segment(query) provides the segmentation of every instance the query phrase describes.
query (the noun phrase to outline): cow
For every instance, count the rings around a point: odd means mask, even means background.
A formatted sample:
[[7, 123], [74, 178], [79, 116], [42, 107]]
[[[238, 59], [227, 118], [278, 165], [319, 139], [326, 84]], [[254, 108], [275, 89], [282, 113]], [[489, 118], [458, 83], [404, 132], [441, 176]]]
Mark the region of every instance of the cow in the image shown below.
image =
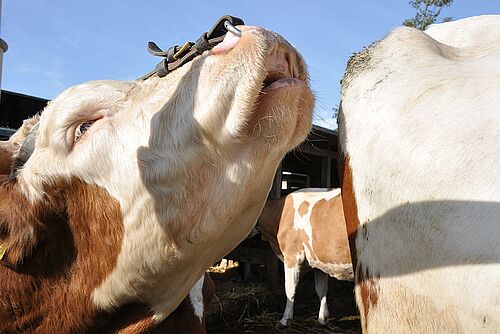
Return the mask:
[[[32, 154], [23, 164], [0, 176], [0, 245], [3, 250], [0, 268], [0, 332], [18, 331], [49, 332], [134, 332], [162, 330], [165, 321], [181, 303], [209, 266], [224, 256], [246, 236], [254, 225], [263, 206], [277, 167], [283, 156], [305, 139], [311, 127], [314, 98], [308, 83], [306, 66], [298, 52], [280, 35], [258, 27], [240, 26], [241, 37], [228, 33], [220, 44], [164, 76], [154, 74], [142, 81], [93, 81], [69, 88], [56, 97], [41, 113]], [[16, 161], [11, 145], [3, 145], [1, 161]]]
[[355, 55], [349, 60], [342, 84], [341, 110], [339, 117], [343, 202], [356, 279], [355, 292], [364, 333], [495, 333], [500, 329], [500, 242], [500, 173], [500, 16], [481, 16], [435, 25], [424, 31], [406, 27], [398, 28], [383, 39]]
[[328, 279], [329, 275], [340, 280], [353, 280], [353, 273], [340, 189], [306, 188], [291, 193], [284, 197], [267, 200], [257, 224], [257, 228], [262, 234], [263, 238], [269, 242], [274, 252], [284, 264], [286, 303], [285, 311], [277, 326], [289, 326], [293, 317], [294, 298], [301, 272], [306, 268], [315, 268], [315, 288], [320, 301], [318, 320], [321, 324], [326, 324], [326, 319], [329, 315], [327, 300]]

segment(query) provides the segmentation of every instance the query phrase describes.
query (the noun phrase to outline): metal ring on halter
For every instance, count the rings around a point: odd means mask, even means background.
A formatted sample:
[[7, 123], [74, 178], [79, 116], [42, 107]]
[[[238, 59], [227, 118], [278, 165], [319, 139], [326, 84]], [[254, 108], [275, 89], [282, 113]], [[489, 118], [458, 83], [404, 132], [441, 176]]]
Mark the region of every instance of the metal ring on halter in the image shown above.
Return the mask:
[[227, 20], [224, 23], [224, 27], [230, 32], [238, 37], [241, 37], [242, 35], [242, 34], [241, 30], [240, 30], [233, 25], [232, 24], [232, 23]]

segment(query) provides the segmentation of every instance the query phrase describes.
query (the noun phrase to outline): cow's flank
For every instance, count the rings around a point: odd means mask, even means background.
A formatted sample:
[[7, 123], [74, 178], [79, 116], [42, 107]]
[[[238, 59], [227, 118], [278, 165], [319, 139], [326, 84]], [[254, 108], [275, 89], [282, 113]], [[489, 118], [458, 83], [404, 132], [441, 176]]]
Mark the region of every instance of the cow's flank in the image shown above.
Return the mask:
[[492, 15], [464, 19], [432, 26], [426, 31], [405, 27], [400, 27], [350, 60], [343, 80], [341, 108], [339, 116], [339, 141], [343, 158], [343, 196], [346, 221], [356, 267], [356, 300], [360, 310], [363, 333], [496, 333], [500, 327], [499, 297], [500, 257], [500, 223], [500, 144], [499, 117], [500, 89], [500, 16]]
[[[316, 256], [321, 262], [328, 263], [339, 263], [337, 264], [351, 263], [350, 251], [347, 246], [345, 222], [343, 218], [344, 214], [342, 206], [342, 199], [339, 195], [328, 199], [322, 199], [316, 202], [312, 208], [310, 218], [312, 234], [312, 248]], [[338, 231], [337, 233], [329, 233], [332, 227], [326, 227], [326, 222], [333, 225], [333, 230]], [[328, 238], [324, 238], [325, 233], [329, 232]]]

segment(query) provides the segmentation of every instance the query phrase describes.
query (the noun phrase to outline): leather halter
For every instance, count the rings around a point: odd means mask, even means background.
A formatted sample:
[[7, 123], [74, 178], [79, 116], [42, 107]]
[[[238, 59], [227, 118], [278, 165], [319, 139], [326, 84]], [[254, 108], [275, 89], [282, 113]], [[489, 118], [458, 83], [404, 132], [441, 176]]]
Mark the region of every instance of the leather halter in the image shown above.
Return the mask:
[[234, 26], [244, 24], [243, 20], [239, 18], [227, 15], [220, 18], [210, 31], [204, 33], [194, 42], [186, 42], [183, 46], [176, 45], [165, 51], [158, 47], [157, 43], [151, 42], [148, 43], [148, 52], [156, 56], [162, 57], [166, 58], [156, 66], [155, 70], [152, 71], [139, 79], [140, 80], [145, 80], [155, 74], [162, 78], [172, 71], [191, 61], [197, 56], [208, 50], [210, 50], [222, 41], [228, 31], [238, 36], [241, 36], [241, 31]]

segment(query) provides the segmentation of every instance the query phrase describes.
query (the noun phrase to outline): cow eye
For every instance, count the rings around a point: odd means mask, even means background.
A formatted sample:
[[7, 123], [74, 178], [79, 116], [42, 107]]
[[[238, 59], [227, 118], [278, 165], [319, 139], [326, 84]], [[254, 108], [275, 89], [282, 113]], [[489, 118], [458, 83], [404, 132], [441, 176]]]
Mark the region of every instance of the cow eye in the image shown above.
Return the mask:
[[76, 130], [75, 135], [75, 142], [79, 140], [87, 130], [91, 127], [94, 122], [94, 121], [90, 122], [85, 122], [79, 125]]

